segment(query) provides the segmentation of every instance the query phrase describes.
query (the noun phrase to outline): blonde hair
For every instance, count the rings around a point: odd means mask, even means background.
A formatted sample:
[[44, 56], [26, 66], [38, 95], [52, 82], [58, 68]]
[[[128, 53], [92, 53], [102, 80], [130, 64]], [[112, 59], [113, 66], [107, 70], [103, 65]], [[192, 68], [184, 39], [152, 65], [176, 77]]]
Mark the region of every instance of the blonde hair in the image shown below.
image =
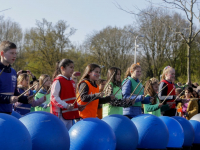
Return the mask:
[[21, 82], [27, 78], [28, 76], [29, 78], [28, 74], [24, 73], [22, 74], [20, 74], [17, 79], [17, 85], [21, 85]]
[[168, 72], [172, 69], [175, 69], [169, 66], [168, 66], [164, 68], [163, 71], [161, 80], [165, 80], [165, 74], [170, 73]]
[[[42, 74], [39, 78], [39, 86], [41, 86], [46, 78], [49, 77], [50, 77], [50, 76], [46, 74]], [[45, 88], [43, 87], [42, 87], [43, 89]]]
[[127, 70], [125, 74], [126, 79], [128, 76], [131, 76], [131, 72], [134, 72], [137, 68], [141, 68], [142, 67], [138, 64], [132, 64]]

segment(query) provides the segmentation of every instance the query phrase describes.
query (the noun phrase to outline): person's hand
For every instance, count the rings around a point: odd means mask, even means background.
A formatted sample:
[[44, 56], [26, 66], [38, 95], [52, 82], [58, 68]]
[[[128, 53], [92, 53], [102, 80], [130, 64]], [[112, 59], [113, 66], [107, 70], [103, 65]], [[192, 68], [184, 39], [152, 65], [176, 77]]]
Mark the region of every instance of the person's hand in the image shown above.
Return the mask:
[[84, 110], [86, 106], [82, 105], [78, 105], [78, 109], [79, 111], [83, 111]]
[[74, 109], [74, 105], [72, 104], [68, 104], [67, 109], [69, 110], [73, 110]]
[[172, 105], [173, 107], [174, 102], [167, 102], [167, 103], [171, 109]]
[[29, 96], [30, 92], [29, 94], [29, 91], [25, 93], [24, 96]]
[[47, 95], [50, 94], [51, 90], [47, 90], [49, 91], [45, 94]]
[[142, 101], [144, 101], [145, 97], [146, 96], [142, 95]]
[[129, 104], [130, 100], [129, 98], [126, 98], [125, 102], [126, 100], [126, 104]]
[[32, 96], [28, 96], [28, 103], [31, 104], [34, 100], [34, 95], [30, 95]]
[[150, 100], [151, 103], [153, 103], [154, 99], [154, 97], [151, 97]]
[[10, 104], [16, 103], [18, 100], [18, 96], [11, 96], [10, 99]]
[[189, 117], [189, 116], [188, 112], [185, 112], [185, 116], [188, 117]]
[[158, 107], [160, 108], [164, 105], [162, 103], [159, 103]]
[[100, 97], [102, 97], [106, 94], [103, 92], [102, 92], [100, 93]]
[[114, 95], [110, 95], [112, 101], [113, 99], [114, 101], [115, 97]]
[[47, 107], [50, 107], [51, 105], [51, 103], [49, 103], [48, 102]]
[[28, 75], [31, 75], [31, 71], [27, 70], [26, 70]]
[[31, 75], [33, 79], [34, 76], [31, 71], [27, 70], [26, 70], [28, 75]]
[[32, 71], [26, 70], [28, 75], [34, 76], [33, 75], [31, 72]]
[[18, 75], [22, 74], [22, 70], [21, 70], [17, 72], [17, 76], [20, 76]]

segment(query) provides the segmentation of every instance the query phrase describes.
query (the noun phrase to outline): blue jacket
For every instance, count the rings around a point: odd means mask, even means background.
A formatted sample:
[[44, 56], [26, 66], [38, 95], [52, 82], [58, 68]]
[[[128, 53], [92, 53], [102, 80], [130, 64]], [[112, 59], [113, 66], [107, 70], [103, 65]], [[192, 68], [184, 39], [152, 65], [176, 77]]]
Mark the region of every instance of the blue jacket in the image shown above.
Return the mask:
[[[30, 112], [31, 108], [32, 105], [30, 104], [17, 103], [15, 106], [14, 110], [19, 113], [19, 114], [24, 115]], [[18, 88], [18, 90], [20, 94], [24, 92], [25, 90], [21, 88]], [[33, 91], [32, 90], [28, 91], [30, 92], [29, 96], [33, 95]]]
[[[3, 72], [0, 77], [0, 94], [4, 94], [6, 95], [13, 96], [14, 94], [17, 81], [17, 75], [15, 70], [11, 68], [11, 72], [9, 73]], [[12, 104], [8, 104], [10, 103], [6, 104], [0, 104], [0, 112], [2, 112], [11, 113], [12, 111]]]
[[[17, 90], [17, 76], [16, 72], [12, 67], [11, 69], [11, 65], [7, 66], [3, 65], [0, 61], [0, 72], [1, 72], [3, 68], [4, 70], [0, 77], [0, 113], [9, 113], [9, 115], [12, 111], [12, 104], [10, 104], [10, 97], [14, 95], [15, 96], [19, 96], [20, 94]], [[18, 100], [19, 102], [24, 103], [28, 103], [28, 100], [26, 96], [21, 96]]]
[[[123, 115], [127, 115], [131, 117], [133, 117], [141, 114], [142, 112], [141, 107], [130, 106], [132, 107], [124, 108], [123, 109]], [[123, 99], [125, 98], [129, 98], [132, 92], [131, 89], [132, 85], [130, 84], [132, 84], [130, 80], [129, 81], [128, 80], [122, 88], [122, 91]], [[144, 104], [149, 104], [150, 102], [150, 97], [145, 97], [143, 101], [143, 95], [138, 95], [138, 97], [137, 97], [135, 102], [142, 102]], [[131, 99], [133, 99], [137, 96], [132, 96]], [[139, 83], [139, 80], [137, 80], [135, 81]]]

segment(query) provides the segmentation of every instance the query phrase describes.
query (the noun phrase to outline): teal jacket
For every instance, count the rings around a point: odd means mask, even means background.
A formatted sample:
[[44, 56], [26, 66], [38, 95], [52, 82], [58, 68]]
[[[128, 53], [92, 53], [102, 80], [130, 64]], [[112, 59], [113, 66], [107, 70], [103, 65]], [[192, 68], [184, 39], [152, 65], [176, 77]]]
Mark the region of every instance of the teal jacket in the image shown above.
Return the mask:
[[170, 109], [169, 105], [165, 104], [167, 105], [163, 105], [160, 109], [159, 106], [159, 100], [157, 97], [156, 101], [157, 99], [157, 103], [155, 104], [150, 103], [148, 104], [144, 104], [144, 113], [147, 114], [152, 114], [159, 117], [160, 115], [161, 117], [161, 112], [166, 111]]

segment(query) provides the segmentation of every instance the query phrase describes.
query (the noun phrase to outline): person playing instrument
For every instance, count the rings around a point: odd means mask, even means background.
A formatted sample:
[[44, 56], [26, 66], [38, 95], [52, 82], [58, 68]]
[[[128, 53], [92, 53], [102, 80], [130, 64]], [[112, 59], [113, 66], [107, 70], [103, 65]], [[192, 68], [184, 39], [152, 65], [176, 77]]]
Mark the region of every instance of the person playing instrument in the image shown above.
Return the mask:
[[[96, 64], [89, 64], [86, 68], [78, 84], [77, 96], [78, 95], [80, 94], [80, 96], [78, 99], [79, 106], [80, 105], [86, 105], [85, 109], [83, 111], [79, 111], [79, 114], [82, 119], [88, 118], [90, 117], [95, 118], [97, 117], [97, 113], [98, 105], [101, 104], [107, 103], [115, 98], [114, 97], [113, 95], [112, 95], [104, 97], [104, 92], [100, 93], [99, 88], [99, 87], [96, 82], [98, 81], [100, 76], [101, 70], [100, 66], [99, 66]], [[79, 92], [83, 91], [82, 92], [82, 93]]]
[[175, 87], [174, 83], [175, 79], [175, 69], [169, 66], [168, 66], [164, 68], [162, 76], [162, 79], [159, 86], [159, 91], [164, 87], [165, 87], [158, 95], [159, 98], [161, 102], [165, 100], [164, 104], [168, 104], [173, 106], [168, 110], [163, 113], [163, 116], [175, 116], [176, 112], [176, 103], [174, 102], [175, 98], [177, 103], [179, 101], [182, 99], [178, 98], [177, 97], [175, 91]]
[[[108, 69], [107, 77], [107, 81], [111, 80], [110, 81], [108, 84], [107, 82], [108, 86], [108, 87], [105, 91], [105, 96], [110, 95], [115, 95], [115, 99], [109, 102], [110, 103], [103, 104], [103, 117], [114, 114], [118, 114], [123, 115], [123, 107], [129, 107], [135, 104], [134, 100], [133, 102], [127, 99], [122, 99], [122, 93], [121, 86], [124, 86], [122, 85], [121, 84], [121, 70], [119, 68], [115, 67], [112, 67]], [[114, 74], [113, 78], [112, 79], [113, 72]]]
[[16, 71], [12, 68], [11, 69], [11, 64], [13, 64], [15, 62], [17, 55], [16, 51], [17, 47], [15, 44], [9, 41], [2, 41], [0, 45], [0, 53], [1, 57], [0, 68], [1, 75], [0, 76], [0, 113], [5, 113], [10, 114], [12, 113], [13, 103], [18, 102], [26, 104], [30, 103], [33, 101], [33, 97], [29, 97], [25, 96], [17, 97], [21, 94], [17, 91], [17, 75]]
[[159, 82], [156, 78], [150, 78], [152, 79], [148, 80], [146, 84], [148, 86], [145, 86], [145, 91], [144, 95], [147, 96], [155, 97], [153, 101], [152, 102], [148, 104], [144, 104], [144, 113], [147, 114], [152, 114], [159, 117], [160, 115], [161, 117], [161, 112], [163, 112], [170, 109], [170, 105], [166, 104], [165, 105], [161, 103], [160, 102], [157, 96], [156, 96], [158, 92]]
[[35, 96], [36, 101], [37, 100], [44, 96], [46, 96], [46, 101], [40, 105], [35, 107], [35, 111], [41, 111], [50, 112], [50, 92], [49, 87], [50, 89], [51, 81], [50, 76], [46, 74], [42, 74], [39, 78], [39, 86], [41, 86], [44, 82], [44, 85], [43, 86]]
[[74, 71], [74, 64], [72, 60], [68, 59], [63, 59], [59, 62], [57, 62], [56, 67], [56, 69], [53, 76], [54, 80], [51, 89], [51, 113], [57, 116], [64, 124], [68, 130], [72, 127], [74, 118], [75, 119], [79, 119], [80, 117], [78, 111], [80, 107], [76, 104], [78, 103], [73, 104], [76, 99], [75, 87], [75, 83], [71, 78]]
[[[142, 82], [141, 84], [139, 80], [139, 77], [140, 79], [142, 73], [141, 72], [141, 66], [138, 64], [133, 64], [127, 69], [126, 73], [126, 77], [122, 83], [122, 84], [127, 80], [128, 80], [124, 86], [122, 87], [122, 91], [123, 99], [129, 98], [132, 92], [134, 91], [134, 94], [139, 94], [138, 95], [136, 99], [135, 98], [135, 95], [133, 95], [130, 99], [133, 100], [134, 98], [135, 100], [135, 104], [127, 108], [123, 108], [123, 115], [127, 116], [128, 118], [132, 118], [138, 115], [142, 114], [142, 108], [141, 110], [142, 103], [145, 104], [149, 104], [150, 102], [151, 97], [150, 96], [146, 97], [144, 97], [144, 89], [140, 89], [143, 88]], [[136, 88], [139, 83], [140, 84], [137, 89]]]
[[[15, 103], [14, 108], [14, 110], [23, 116], [24, 115], [25, 115], [31, 111], [31, 107], [35, 107], [40, 105], [46, 101], [46, 96], [41, 97], [40, 99], [32, 101], [30, 104], [24, 104], [19, 102]], [[17, 89], [20, 94], [24, 93], [28, 88], [29, 86], [29, 78], [28, 74], [24, 73], [22, 74], [20, 74], [17, 79]], [[23, 95], [25, 96], [31, 96], [33, 95], [33, 91], [31, 90], [30, 90]]]

